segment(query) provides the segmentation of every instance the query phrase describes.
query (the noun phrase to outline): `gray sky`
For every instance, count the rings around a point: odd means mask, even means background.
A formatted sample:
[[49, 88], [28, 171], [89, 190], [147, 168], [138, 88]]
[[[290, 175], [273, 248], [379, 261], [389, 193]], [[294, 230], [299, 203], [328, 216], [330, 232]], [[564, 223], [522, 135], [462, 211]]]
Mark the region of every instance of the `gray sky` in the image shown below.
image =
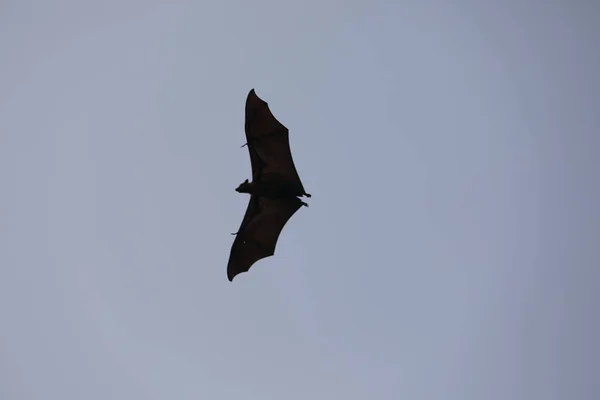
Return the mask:
[[[0, 399], [5, 400], [268, 399], [594, 400], [600, 398], [599, 295], [600, 182], [597, 174], [600, 116], [600, 8], [593, 1], [361, 1], [172, 1], [28, 1], [0, 1]], [[276, 253], [230, 283], [225, 276], [229, 250], [249, 199], [233, 189], [251, 174], [243, 127], [245, 97], [252, 87], [290, 131], [292, 152], [311, 200], [284, 228]]]

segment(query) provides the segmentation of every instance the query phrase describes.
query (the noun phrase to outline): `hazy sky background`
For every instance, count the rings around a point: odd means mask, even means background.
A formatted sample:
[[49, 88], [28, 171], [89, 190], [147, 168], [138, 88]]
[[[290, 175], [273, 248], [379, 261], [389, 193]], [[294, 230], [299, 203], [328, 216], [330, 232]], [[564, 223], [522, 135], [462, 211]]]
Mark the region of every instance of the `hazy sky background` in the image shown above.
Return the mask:
[[[600, 141], [600, 4], [593, 1], [179, 1], [0, 1], [0, 400], [206, 399], [211, 400], [366, 399], [399, 400], [595, 400], [600, 398], [600, 294], [600, 189], [598, 152]], [[284, 229], [275, 255], [229, 283], [225, 274], [229, 251], [249, 198], [233, 191], [251, 172], [243, 129], [245, 98], [251, 87], [270, 105], [273, 112], [290, 130], [292, 152], [310, 199], [310, 207], [301, 209]]]

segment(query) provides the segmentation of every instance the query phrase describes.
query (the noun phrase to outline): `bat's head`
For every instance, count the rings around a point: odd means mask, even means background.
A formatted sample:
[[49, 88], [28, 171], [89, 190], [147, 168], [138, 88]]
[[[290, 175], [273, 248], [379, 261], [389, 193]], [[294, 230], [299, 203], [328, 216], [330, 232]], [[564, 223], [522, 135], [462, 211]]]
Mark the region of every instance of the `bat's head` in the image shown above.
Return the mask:
[[238, 186], [235, 190], [239, 193], [249, 193], [250, 185], [251, 185], [248, 180], [247, 178], [245, 181]]

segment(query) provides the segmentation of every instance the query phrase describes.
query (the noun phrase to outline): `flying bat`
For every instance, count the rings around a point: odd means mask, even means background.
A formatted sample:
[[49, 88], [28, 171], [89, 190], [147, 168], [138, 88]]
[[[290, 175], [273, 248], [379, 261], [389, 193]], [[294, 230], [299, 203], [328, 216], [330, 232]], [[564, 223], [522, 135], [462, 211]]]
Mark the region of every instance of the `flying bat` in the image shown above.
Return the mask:
[[298, 197], [312, 197], [305, 190], [296, 170], [290, 149], [288, 129], [275, 118], [266, 102], [259, 98], [253, 88], [247, 96], [245, 108], [245, 133], [250, 157], [252, 172], [252, 183], [247, 179], [235, 189], [239, 193], [250, 193], [250, 199], [243, 219], [232, 246], [227, 268], [227, 275], [230, 283], [236, 275], [248, 271], [252, 265], [261, 259], [274, 255], [277, 242], [281, 232], [288, 221], [302, 206], [309, 206]]

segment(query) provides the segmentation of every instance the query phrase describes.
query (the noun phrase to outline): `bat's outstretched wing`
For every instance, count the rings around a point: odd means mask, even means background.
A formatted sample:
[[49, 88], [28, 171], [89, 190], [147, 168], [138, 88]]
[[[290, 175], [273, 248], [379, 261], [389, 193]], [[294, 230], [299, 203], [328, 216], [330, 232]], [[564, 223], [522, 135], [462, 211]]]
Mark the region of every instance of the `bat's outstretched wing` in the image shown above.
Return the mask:
[[268, 104], [257, 96], [253, 88], [249, 93], [246, 101], [245, 114], [245, 132], [252, 165], [253, 181], [267, 181], [272, 177], [285, 181], [294, 191], [300, 194], [305, 193], [303, 185], [298, 175], [292, 156], [289, 143], [289, 130], [276, 119], [270, 110]]
[[228, 280], [232, 281], [235, 276], [243, 272], [247, 272], [254, 263], [261, 259], [274, 255], [277, 242], [281, 232], [288, 221], [298, 209], [302, 206], [303, 202], [297, 198], [293, 197], [281, 199], [270, 199], [251, 196], [244, 218], [231, 249], [227, 270]]

